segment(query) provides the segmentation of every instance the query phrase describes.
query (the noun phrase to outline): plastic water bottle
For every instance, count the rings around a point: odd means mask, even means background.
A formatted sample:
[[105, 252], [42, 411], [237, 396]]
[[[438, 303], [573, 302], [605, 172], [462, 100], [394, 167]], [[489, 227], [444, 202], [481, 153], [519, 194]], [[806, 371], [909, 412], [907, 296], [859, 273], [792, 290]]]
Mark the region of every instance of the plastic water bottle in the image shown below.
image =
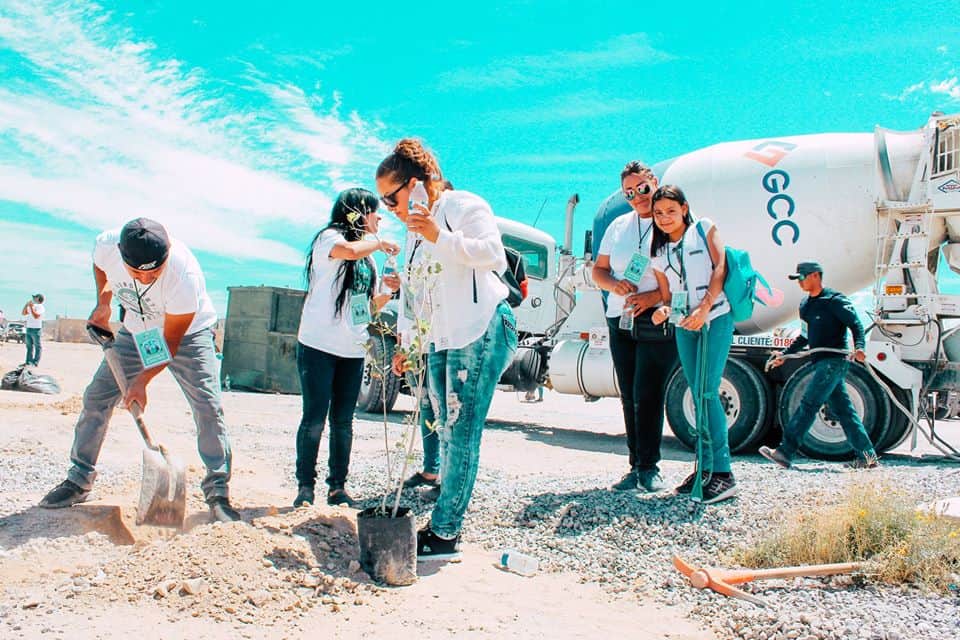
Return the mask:
[[426, 190], [422, 182], [418, 180], [411, 190], [410, 197], [408, 204], [408, 212], [411, 214], [421, 214], [419, 210], [413, 205], [419, 204], [426, 208], [429, 208], [429, 198]]
[[[397, 274], [397, 260], [396, 256], [388, 255], [384, 263], [382, 276], [384, 277], [388, 276]], [[383, 278], [381, 278], [381, 284], [380, 289], [382, 294], [392, 294], [393, 292], [386, 284]]]
[[223, 384], [224, 391], [230, 391], [231, 389], [231, 380], [229, 374], [225, 376], [224, 381], [224, 386]]
[[497, 552], [495, 559], [497, 566], [504, 569], [523, 576], [533, 576], [538, 570], [539, 566], [539, 562], [536, 557], [521, 553], [514, 549], [505, 548]]

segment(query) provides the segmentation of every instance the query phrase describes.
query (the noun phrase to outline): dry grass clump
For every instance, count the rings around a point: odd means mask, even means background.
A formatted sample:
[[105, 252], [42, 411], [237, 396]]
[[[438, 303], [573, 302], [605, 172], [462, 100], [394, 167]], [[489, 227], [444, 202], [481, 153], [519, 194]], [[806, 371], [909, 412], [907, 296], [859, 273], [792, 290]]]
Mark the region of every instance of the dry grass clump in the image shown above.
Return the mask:
[[960, 569], [960, 522], [934, 514], [918, 512], [916, 498], [881, 484], [852, 486], [838, 504], [809, 509], [793, 514], [785, 514], [780, 526], [753, 546], [738, 551], [736, 560], [748, 567], [771, 567], [810, 564], [868, 561], [868, 575], [887, 583], [911, 583], [938, 589], [958, 588]]

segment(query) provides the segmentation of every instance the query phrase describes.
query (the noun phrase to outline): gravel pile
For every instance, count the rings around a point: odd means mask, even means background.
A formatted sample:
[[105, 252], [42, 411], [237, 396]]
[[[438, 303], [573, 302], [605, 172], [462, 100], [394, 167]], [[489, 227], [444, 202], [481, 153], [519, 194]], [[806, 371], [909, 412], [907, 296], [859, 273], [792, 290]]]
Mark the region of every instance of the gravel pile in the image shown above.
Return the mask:
[[[960, 473], [952, 466], [889, 464], [880, 472], [843, 472], [840, 465], [810, 462], [802, 471], [780, 471], [769, 465], [734, 462], [734, 472], [742, 488], [740, 498], [720, 505], [701, 507], [669, 491], [651, 496], [609, 491], [606, 486], [618, 479], [611, 475], [568, 478], [564, 474], [510, 477], [481, 470], [464, 531], [464, 540], [490, 549], [515, 548], [539, 558], [542, 571], [573, 571], [585, 582], [600, 583], [612, 593], [651, 597], [669, 605], [680, 607], [724, 638], [742, 638], [746, 640], [827, 639], [894, 640], [900, 638], [939, 640], [960, 637], [960, 598], [870, 583], [858, 576], [757, 582], [744, 588], [770, 602], [768, 609], [692, 588], [670, 563], [673, 553], [696, 565], [733, 567], [732, 553], [768, 532], [786, 509], [833, 504], [850, 483], [883, 482], [931, 499], [960, 494]], [[356, 495], [376, 493], [381, 483], [370, 469], [362, 469], [350, 479]], [[667, 462], [665, 475], [669, 486], [680, 482], [689, 470], [683, 463]], [[408, 492], [424, 523], [431, 505]]]

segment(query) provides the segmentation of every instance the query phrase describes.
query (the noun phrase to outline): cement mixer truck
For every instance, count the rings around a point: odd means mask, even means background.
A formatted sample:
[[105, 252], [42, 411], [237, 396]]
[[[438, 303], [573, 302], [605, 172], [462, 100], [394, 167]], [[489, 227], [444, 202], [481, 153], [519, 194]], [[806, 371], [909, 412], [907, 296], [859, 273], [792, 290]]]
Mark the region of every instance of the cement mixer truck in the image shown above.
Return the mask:
[[[733, 452], [744, 451], [777, 437], [778, 428], [795, 410], [812, 371], [801, 361], [765, 373], [763, 365], [772, 351], [788, 347], [802, 292], [786, 277], [797, 262], [814, 257], [824, 266], [827, 285], [851, 295], [866, 288], [873, 290], [867, 352], [878, 379], [859, 366], [851, 369], [846, 385], [879, 451], [890, 450], [908, 439], [914, 421], [894, 405], [903, 404], [917, 420], [932, 399], [955, 406], [960, 383], [960, 296], [940, 294], [937, 273], [944, 266], [960, 274], [960, 115], [936, 114], [921, 129], [902, 133], [879, 128], [872, 133], [789, 136], [718, 144], [654, 165], [661, 184], [677, 184], [685, 190], [694, 214], [715, 219], [726, 244], [749, 250], [755, 268], [784, 295], [781, 304], [757, 307], [751, 320], [738, 324], [721, 388]], [[562, 246], [547, 234], [511, 220], [499, 219], [503, 241], [525, 256], [530, 293], [517, 312], [522, 347], [500, 383], [503, 390], [526, 391], [545, 383], [560, 393], [582, 395], [586, 400], [620, 396], [608, 346], [601, 295], [590, 278], [592, 243], [588, 240], [582, 259], [572, 254], [572, 220], [578, 197], [572, 196], [567, 207], [567, 233]], [[824, 459], [844, 459], [852, 454], [838, 423], [823, 409], [802, 448], [807, 455]], [[680, 440], [692, 446], [693, 398], [679, 370], [668, 384], [666, 408], [669, 425]], [[630, 210], [619, 190], [605, 199], [596, 217], [610, 219]], [[383, 395], [381, 385], [400, 386], [400, 381], [367, 381], [361, 401]]]

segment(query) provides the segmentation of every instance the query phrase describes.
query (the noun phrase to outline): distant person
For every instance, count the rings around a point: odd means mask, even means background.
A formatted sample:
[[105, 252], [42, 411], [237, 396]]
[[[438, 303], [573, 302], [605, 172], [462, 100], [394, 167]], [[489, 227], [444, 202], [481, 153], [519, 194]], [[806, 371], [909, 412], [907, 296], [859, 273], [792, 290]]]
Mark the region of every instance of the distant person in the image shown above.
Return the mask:
[[[722, 292], [726, 274], [725, 249], [714, 224], [706, 217], [694, 222], [685, 196], [679, 187], [667, 185], [659, 188], [652, 197], [655, 227], [651, 247], [654, 271], [664, 299], [671, 303], [658, 309], [652, 318], [656, 324], [667, 322], [672, 316], [676, 321], [676, 342], [683, 373], [695, 399], [705, 401], [706, 415], [698, 415], [698, 422], [706, 422], [707, 434], [697, 433], [701, 445], [698, 458], [704, 460], [704, 469], [697, 467], [676, 490], [680, 494], [694, 494], [693, 499], [704, 504], [713, 504], [733, 497], [739, 492], [731, 468], [726, 415], [719, 396], [719, 388], [732, 341], [734, 325], [730, 306]], [[700, 497], [695, 494], [698, 472], [702, 490]]]
[[488, 411], [498, 382], [517, 349], [516, 320], [506, 299], [509, 291], [497, 275], [507, 268], [504, 246], [490, 205], [479, 196], [462, 190], [443, 190], [442, 173], [436, 158], [416, 139], [403, 139], [376, 169], [376, 185], [384, 204], [399, 215], [406, 215], [406, 228], [418, 236], [407, 260], [414, 266], [440, 264], [440, 273], [434, 272], [425, 317], [416, 318], [429, 324], [429, 350], [428, 359], [430, 398], [436, 407], [441, 439], [441, 489], [428, 526], [418, 532], [417, 551], [420, 560], [459, 558], [459, 543], [464, 518], [477, 477], [481, 439]]
[[41, 345], [43, 321], [45, 310], [44, 304], [45, 297], [37, 292], [23, 307], [22, 314], [25, 318], [26, 365], [39, 366], [42, 349]]
[[378, 232], [378, 197], [370, 191], [354, 188], [341, 192], [334, 203], [328, 224], [315, 235], [306, 259], [305, 274], [308, 289], [302, 312], [298, 336], [297, 357], [303, 412], [296, 439], [296, 474], [298, 493], [294, 501], [294, 507], [315, 503], [316, 466], [322, 432], [329, 415], [330, 431], [326, 503], [332, 505], [347, 505], [353, 507], [357, 502], [345, 491], [352, 446], [353, 418], [361, 386], [372, 306], [381, 307], [390, 299], [391, 293], [376, 297], [376, 267], [371, 255], [378, 251], [394, 256], [400, 251], [397, 244], [365, 236]]
[[536, 390], [526, 391], [524, 398], [524, 402], [531, 403], [535, 403], [542, 402], [544, 395], [544, 386], [539, 384]]
[[[109, 331], [112, 299], [116, 299], [122, 307], [122, 327], [117, 333], [114, 348], [127, 379], [127, 394], [123, 398], [106, 360], [102, 362], [84, 394], [82, 411], [77, 423], [67, 479], [42, 498], [41, 508], [64, 508], [86, 500], [97, 474], [95, 468], [114, 407], [121, 401], [127, 408], [135, 404], [146, 410], [148, 385], [163, 369], [168, 369], [180, 386], [190, 406], [197, 429], [198, 452], [207, 472], [200, 486], [213, 518], [220, 521], [239, 521], [240, 515], [230, 504], [228, 486], [231, 475], [231, 452], [222, 411], [218, 361], [215, 354], [213, 330], [218, 317], [206, 290], [204, 275], [193, 253], [179, 240], [169, 237], [162, 224], [143, 217], [128, 222], [122, 229], [107, 231], [98, 236], [92, 256], [98, 303], [88, 322]], [[145, 369], [145, 355], [137, 345], [150, 343], [165, 346], [170, 359]]]
[[[826, 404], [839, 422], [856, 456], [849, 466], [853, 468], [865, 469], [879, 467], [877, 455], [867, 432], [851, 401], [845, 385], [845, 378], [850, 365], [849, 360], [841, 353], [814, 353], [809, 356], [815, 368], [797, 411], [784, 428], [781, 444], [775, 450], [765, 446], [759, 449], [760, 454], [784, 468], [790, 468], [801, 442], [809, 431], [822, 405]], [[865, 331], [852, 302], [841, 293], [822, 286], [823, 269], [818, 262], [799, 262], [795, 274], [789, 275], [808, 295], [800, 304], [801, 333], [781, 355], [800, 353], [804, 349], [830, 348], [848, 350], [847, 329], [853, 334], [855, 349], [851, 357], [859, 363], [865, 362]], [[773, 368], [783, 364], [784, 358], [777, 357], [770, 363]]]
[[659, 466], [663, 428], [666, 384], [677, 363], [677, 349], [673, 337], [652, 323], [652, 314], [663, 302], [654, 271], [649, 267], [653, 224], [651, 197], [658, 183], [651, 170], [638, 162], [628, 162], [621, 173], [621, 187], [623, 196], [632, 209], [613, 220], [602, 237], [592, 274], [598, 286], [607, 293], [606, 318], [610, 341], [610, 348], [618, 381], [629, 455], [629, 471], [611, 487], [615, 490], [655, 492], [664, 488]]
[[3, 334], [5, 331], [7, 326], [7, 322], [6, 317], [2, 309], [0, 309], [0, 342], [2, 342]]

